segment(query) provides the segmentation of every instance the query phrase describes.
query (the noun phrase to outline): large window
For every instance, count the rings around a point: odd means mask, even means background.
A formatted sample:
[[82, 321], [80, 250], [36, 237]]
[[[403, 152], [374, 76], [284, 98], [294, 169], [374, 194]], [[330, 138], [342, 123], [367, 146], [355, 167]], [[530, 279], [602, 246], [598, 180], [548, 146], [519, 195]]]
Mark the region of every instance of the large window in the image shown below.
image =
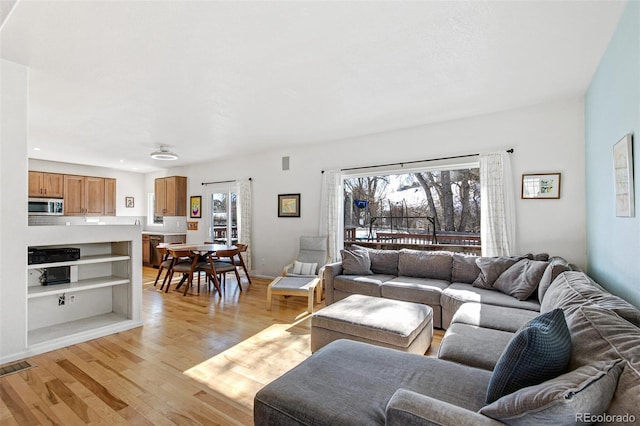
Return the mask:
[[344, 221], [345, 241], [356, 241], [365, 242], [391, 240], [410, 235], [415, 235], [413, 242], [417, 244], [431, 244], [454, 240], [451, 236], [468, 236], [468, 241], [479, 241], [480, 223], [480, 194], [479, 169], [475, 164], [464, 167], [433, 170], [348, 177], [344, 179]]

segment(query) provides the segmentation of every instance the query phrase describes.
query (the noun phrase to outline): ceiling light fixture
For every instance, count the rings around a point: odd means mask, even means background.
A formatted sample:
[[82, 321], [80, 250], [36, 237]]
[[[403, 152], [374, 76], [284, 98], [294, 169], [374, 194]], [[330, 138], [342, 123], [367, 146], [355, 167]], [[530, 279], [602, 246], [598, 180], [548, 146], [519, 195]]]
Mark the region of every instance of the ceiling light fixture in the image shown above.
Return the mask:
[[165, 147], [161, 146], [160, 147], [159, 151], [155, 151], [150, 154], [151, 158], [158, 160], [176, 160], [179, 158], [178, 155], [172, 152], [168, 151]]

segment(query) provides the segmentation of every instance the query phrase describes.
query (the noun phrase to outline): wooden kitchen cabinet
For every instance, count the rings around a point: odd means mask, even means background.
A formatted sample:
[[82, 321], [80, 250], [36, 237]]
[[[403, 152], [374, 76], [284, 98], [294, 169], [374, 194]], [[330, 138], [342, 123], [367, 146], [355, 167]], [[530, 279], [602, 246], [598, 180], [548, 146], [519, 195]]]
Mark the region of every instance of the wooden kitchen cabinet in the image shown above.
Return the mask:
[[155, 199], [155, 214], [158, 216], [186, 216], [187, 210], [186, 188], [187, 178], [183, 176], [170, 176], [172, 177], [157, 178], [154, 185]]
[[150, 236], [147, 234], [143, 234], [142, 237], [142, 257], [143, 265], [148, 266], [150, 266], [151, 260], [151, 255]]
[[105, 215], [105, 178], [85, 176], [68, 175], [64, 175], [64, 191], [65, 195], [64, 212], [65, 215], [75, 215], [98, 216]]
[[85, 205], [84, 176], [64, 175], [64, 192], [65, 196], [64, 201], [64, 215], [84, 215]]
[[105, 187], [104, 216], [116, 216], [116, 179], [108, 178], [103, 179], [105, 183]]
[[63, 198], [64, 179], [62, 174], [41, 172], [29, 171], [29, 197]]
[[86, 215], [100, 216], [105, 215], [105, 179], [98, 177], [85, 177], [85, 190], [86, 198], [85, 211]]

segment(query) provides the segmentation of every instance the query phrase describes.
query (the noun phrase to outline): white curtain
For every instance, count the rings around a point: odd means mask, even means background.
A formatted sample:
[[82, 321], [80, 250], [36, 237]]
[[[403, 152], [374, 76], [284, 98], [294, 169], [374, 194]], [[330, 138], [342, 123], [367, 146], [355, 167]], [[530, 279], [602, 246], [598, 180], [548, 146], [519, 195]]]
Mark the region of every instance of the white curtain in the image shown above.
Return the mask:
[[481, 211], [481, 232], [482, 256], [510, 256], [515, 248], [515, 206], [513, 186], [513, 179], [511, 171], [510, 156], [506, 151], [480, 154]]
[[251, 179], [244, 179], [237, 182], [238, 188], [238, 242], [248, 245], [248, 250], [243, 256], [245, 262], [248, 270], [251, 270], [252, 236], [252, 194]]
[[343, 244], [343, 236], [341, 230], [342, 217], [341, 213], [342, 197], [342, 176], [339, 170], [324, 171], [322, 177], [320, 218], [319, 235], [328, 235], [328, 253], [330, 262], [336, 262], [340, 260], [340, 249]]

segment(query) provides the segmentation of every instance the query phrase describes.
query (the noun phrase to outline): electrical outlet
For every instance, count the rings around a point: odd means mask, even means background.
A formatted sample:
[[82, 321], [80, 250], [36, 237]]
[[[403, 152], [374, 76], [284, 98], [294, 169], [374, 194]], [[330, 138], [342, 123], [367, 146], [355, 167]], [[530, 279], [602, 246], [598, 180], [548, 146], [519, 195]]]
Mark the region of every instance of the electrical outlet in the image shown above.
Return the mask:
[[65, 305], [66, 298], [65, 294], [63, 294], [58, 297], [58, 306], [62, 306]]
[[76, 295], [70, 295], [69, 298], [69, 303], [75, 303], [76, 301]]

